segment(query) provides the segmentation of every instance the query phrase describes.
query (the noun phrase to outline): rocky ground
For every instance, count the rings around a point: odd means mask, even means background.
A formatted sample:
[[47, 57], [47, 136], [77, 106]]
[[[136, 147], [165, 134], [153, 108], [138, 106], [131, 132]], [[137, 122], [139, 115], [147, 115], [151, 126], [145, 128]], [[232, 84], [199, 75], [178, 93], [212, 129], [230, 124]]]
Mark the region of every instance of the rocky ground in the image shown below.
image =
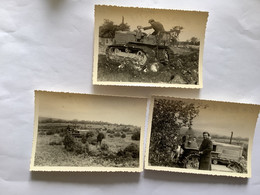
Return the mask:
[[106, 81], [129, 82], [135, 82], [158, 83], [186, 84], [198, 84], [198, 70], [199, 50], [186, 48], [182, 49], [177, 48], [173, 48], [174, 54], [175, 52], [174, 59], [168, 65], [164, 65], [157, 62], [155, 62], [152, 64], [148, 64], [146, 69], [139, 69], [134, 67], [134, 65], [128, 62], [124, 64], [116, 62], [108, 62], [104, 53], [100, 53], [98, 61], [98, 81]]

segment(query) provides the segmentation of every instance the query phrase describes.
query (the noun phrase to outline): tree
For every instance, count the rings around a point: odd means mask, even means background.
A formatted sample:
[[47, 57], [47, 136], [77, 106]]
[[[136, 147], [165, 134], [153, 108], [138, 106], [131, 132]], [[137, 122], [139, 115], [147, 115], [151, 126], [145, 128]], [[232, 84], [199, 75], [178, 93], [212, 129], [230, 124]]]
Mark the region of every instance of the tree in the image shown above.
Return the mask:
[[116, 30], [117, 31], [128, 31], [130, 30], [130, 26], [126, 23], [125, 24], [122, 20], [122, 23], [118, 25], [114, 24], [114, 22], [108, 19], [104, 19], [104, 23], [99, 27], [99, 37], [104, 38], [114, 38]]
[[174, 44], [178, 43], [179, 36], [182, 31], [183, 31], [184, 27], [180, 26], [174, 26], [171, 30], [170, 28], [171, 42]]
[[190, 42], [194, 45], [198, 45], [199, 43], [199, 39], [196, 37], [192, 37], [190, 40]]
[[180, 139], [179, 137], [181, 127], [186, 127], [191, 128], [193, 124], [193, 120], [199, 113], [199, 106], [192, 103], [186, 103], [182, 101], [169, 100], [163, 99], [155, 99], [154, 104], [152, 124], [150, 143], [149, 154], [149, 162], [153, 165], [167, 166], [171, 166], [173, 162], [171, 155], [177, 148], [180, 143]]

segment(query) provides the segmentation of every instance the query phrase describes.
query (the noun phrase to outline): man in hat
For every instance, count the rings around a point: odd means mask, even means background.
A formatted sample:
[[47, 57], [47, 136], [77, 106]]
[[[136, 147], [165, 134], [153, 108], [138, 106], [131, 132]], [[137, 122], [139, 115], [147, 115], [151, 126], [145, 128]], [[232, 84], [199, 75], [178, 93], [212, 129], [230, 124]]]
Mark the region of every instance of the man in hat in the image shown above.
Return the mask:
[[147, 22], [150, 23], [151, 26], [145, 27], [143, 27], [143, 30], [154, 29], [154, 33], [153, 31], [152, 35], [157, 35], [161, 32], [165, 32], [165, 30], [163, 26], [160, 22], [157, 22], [153, 19], [151, 19]]
[[203, 132], [203, 140], [199, 149], [200, 158], [199, 165], [199, 169], [202, 170], [211, 170], [211, 152], [213, 149], [213, 145], [211, 140], [209, 139], [210, 135], [208, 132]]

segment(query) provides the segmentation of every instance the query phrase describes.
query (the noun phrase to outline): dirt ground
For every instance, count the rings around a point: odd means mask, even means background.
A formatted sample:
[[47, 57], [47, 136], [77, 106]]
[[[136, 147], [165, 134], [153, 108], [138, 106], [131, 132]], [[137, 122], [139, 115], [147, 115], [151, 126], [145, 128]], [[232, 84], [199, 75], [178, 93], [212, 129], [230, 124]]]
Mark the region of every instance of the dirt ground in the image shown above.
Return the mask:
[[199, 49], [182, 48], [173, 47], [171, 48], [174, 53], [174, 58], [170, 65], [164, 65], [159, 63], [159, 69], [155, 72], [151, 71], [147, 71], [147, 72], [134, 69], [130, 66], [126, 66], [120, 69], [120, 63], [114, 62], [108, 62], [104, 53], [100, 53], [98, 57], [98, 81], [105, 81], [128, 82], [134, 82], [161, 83], [184, 84], [198, 84], [198, 69]]

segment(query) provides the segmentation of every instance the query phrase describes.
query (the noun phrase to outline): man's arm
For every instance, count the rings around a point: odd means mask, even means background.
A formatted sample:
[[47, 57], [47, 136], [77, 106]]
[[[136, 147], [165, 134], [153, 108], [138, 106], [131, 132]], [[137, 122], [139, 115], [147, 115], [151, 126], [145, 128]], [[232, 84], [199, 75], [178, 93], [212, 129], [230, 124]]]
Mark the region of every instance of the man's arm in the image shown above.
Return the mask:
[[154, 28], [151, 26], [147, 26], [149, 27], [143, 27], [143, 30], [147, 30], [152, 29]]

